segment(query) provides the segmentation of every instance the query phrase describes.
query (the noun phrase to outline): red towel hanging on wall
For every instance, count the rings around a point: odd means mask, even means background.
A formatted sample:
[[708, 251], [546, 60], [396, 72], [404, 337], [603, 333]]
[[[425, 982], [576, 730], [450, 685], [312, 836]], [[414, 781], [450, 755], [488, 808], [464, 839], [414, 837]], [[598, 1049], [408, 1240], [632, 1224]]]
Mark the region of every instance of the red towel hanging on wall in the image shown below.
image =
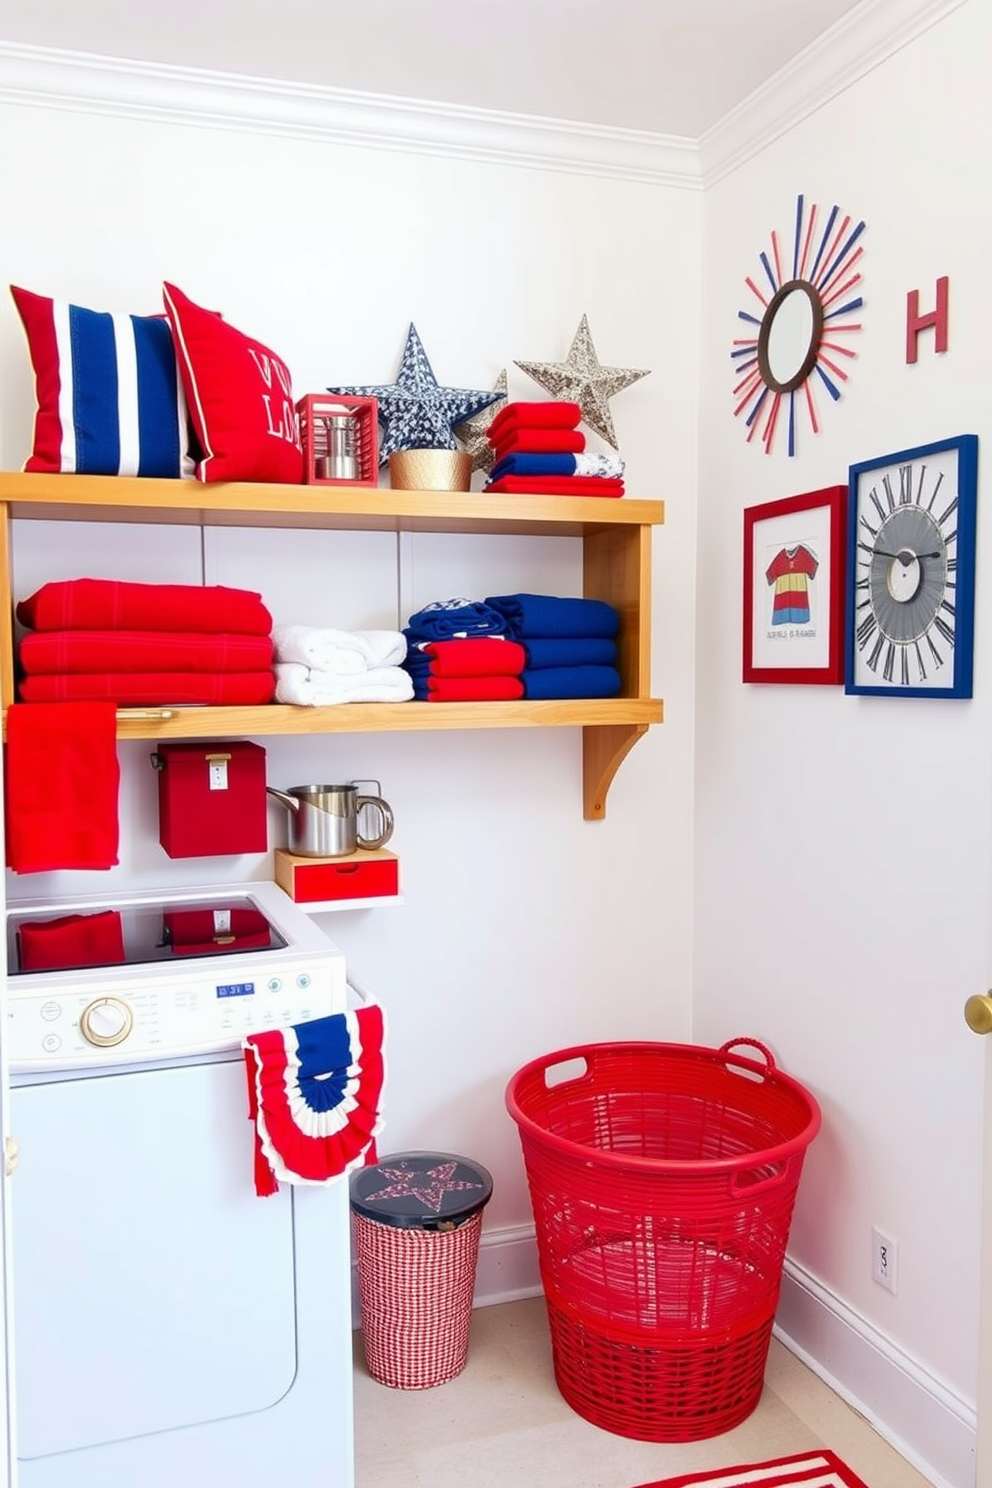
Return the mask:
[[107, 869], [118, 864], [119, 827], [118, 804], [120, 769], [117, 755], [115, 703], [101, 702], [14, 704], [7, 709], [7, 744], [5, 760], [6, 864], [18, 873], [72, 869]]

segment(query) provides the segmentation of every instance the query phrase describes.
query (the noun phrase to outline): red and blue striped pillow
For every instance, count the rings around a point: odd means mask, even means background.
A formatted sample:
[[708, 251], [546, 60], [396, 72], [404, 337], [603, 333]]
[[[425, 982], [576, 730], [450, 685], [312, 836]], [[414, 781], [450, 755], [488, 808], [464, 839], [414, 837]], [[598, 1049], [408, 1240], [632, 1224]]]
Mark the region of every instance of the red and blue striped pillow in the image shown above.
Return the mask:
[[32, 453], [23, 467], [28, 472], [171, 477], [192, 476], [187, 411], [170, 329], [166, 317], [98, 312], [11, 286], [11, 292], [24, 326], [35, 376], [37, 405]]

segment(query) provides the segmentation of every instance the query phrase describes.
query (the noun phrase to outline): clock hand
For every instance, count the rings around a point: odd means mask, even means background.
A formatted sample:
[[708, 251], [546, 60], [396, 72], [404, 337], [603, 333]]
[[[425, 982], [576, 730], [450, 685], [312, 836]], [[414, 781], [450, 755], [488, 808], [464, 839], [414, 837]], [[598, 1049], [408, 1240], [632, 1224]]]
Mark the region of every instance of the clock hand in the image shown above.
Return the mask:
[[874, 555], [902, 561], [905, 566], [914, 559], [921, 559], [928, 558], [935, 559], [942, 556], [940, 552], [922, 553], [917, 554], [911, 553], [907, 554], [906, 549], [899, 553], [894, 553], [875, 548], [873, 551]]

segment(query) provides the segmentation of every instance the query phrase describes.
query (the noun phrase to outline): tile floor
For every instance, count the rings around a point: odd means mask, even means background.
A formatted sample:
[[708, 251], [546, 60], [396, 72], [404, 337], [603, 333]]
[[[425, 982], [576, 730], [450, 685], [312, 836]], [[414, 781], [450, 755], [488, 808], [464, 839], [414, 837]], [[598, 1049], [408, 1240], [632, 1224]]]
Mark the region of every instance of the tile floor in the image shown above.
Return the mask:
[[635, 1442], [601, 1430], [576, 1415], [560, 1396], [554, 1383], [543, 1298], [475, 1309], [467, 1367], [456, 1379], [428, 1391], [402, 1391], [381, 1386], [367, 1373], [359, 1333], [355, 1333], [356, 1488], [586, 1488], [629, 1488], [683, 1472], [703, 1471], [825, 1447], [833, 1449], [872, 1488], [927, 1488], [926, 1479], [896, 1454], [874, 1430], [774, 1339], [766, 1368], [764, 1393], [756, 1411], [733, 1431], [690, 1445]]

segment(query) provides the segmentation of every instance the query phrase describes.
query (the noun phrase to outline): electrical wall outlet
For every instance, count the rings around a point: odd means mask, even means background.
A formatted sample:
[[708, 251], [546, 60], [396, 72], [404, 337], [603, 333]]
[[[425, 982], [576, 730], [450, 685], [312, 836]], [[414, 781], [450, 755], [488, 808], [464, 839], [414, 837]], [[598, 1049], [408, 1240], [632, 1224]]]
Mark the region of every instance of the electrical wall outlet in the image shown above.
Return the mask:
[[897, 1292], [898, 1267], [898, 1243], [876, 1226], [872, 1231], [872, 1276], [874, 1281], [894, 1294]]

